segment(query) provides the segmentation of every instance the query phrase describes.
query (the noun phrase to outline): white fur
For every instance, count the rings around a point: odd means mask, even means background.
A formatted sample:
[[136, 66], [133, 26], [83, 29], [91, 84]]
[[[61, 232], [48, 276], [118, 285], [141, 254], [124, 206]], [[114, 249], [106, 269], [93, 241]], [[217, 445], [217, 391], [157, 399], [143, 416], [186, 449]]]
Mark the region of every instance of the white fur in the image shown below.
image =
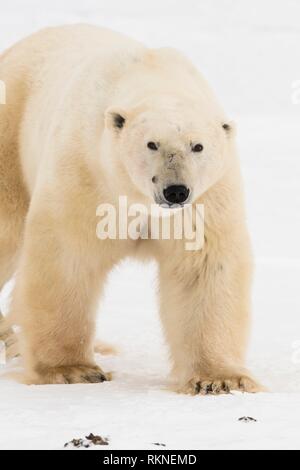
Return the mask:
[[[206, 82], [186, 58], [173, 49], [148, 49], [139, 43], [116, 33], [95, 27], [82, 25], [47, 29], [19, 43], [0, 58], [0, 78], [6, 81], [8, 92], [8, 106], [1, 108], [0, 133], [3, 143], [0, 153], [0, 174], [5, 184], [0, 187], [0, 280], [2, 285], [18, 266], [18, 275], [10, 321], [22, 326], [21, 344], [29, 382], [53, 383], [101, 381], [106, 377], [95, 364], [93, 356], [93, 341], [96, 305], [108, 272], [124, 257], [155, 258], [160, 266], [161, 316], [180, 389], [186, 392], [220, 392], [234, 389], [256, 391], [259, 387], [244, 368], [250, 302], [251, 256], [245, 221], [239, 166], [235, 149], [233, 125], [223, 126], [228, 121]], [[116, 203], [120, 195], [127, 195], [130, 202], [149, 204], [162, 199], [165, 186], [184, 183], [190, 190], [189, 203], [204, 203], [206, 212], [205, 245], [201, 252], [186, 252], [182, 240], [155, 241], [151, 240], [97, 240], [96, 235], [96, 209], [99, 203]], [[125, 120], [123, 128], [115, 126], [115, 118], [120, 115]], [[158, 151], [149, 150], [148, 141], [159, 142]], [[204, 146], [200, 154], [191, 151], [196, 142]]]

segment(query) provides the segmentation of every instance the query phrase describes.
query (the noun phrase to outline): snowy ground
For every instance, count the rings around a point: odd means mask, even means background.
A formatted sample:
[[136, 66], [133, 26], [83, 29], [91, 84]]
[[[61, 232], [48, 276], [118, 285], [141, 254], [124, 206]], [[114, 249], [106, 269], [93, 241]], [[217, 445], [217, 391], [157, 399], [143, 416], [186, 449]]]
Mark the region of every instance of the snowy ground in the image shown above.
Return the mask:
[[[300, 105], [292, 104], [292, 83], [300, 78], [299, 47], [300, 43], [299, 2], [291, 0], [257, 0], [253, 1], [221, 0], [147, 2], [107, 0], [78, 0], [70, 2], [46, 1], [41, 8], [38, 1], [0, 1], [0, 49], [5, 48], [18, 38], [44, 25], [83, 21], [106, 25], [131, 34], [153, 45], [173, 45], [182, 49], [196, 62], [213, 84], [228, 111], [238, 122], [239, 145], [247, 195], [249, 222], [256, 259], [256, 273], [253, 300], [253, 330], [249, 359], [252, 370], [271, 389], [270, 393], [253, 396], [240, 394], [218, 397], [189, 397], [176, 395], [167, 390], [168, 361], [159, 323], [155, 293], [155, 265], [143, 266], [132, 263], [125, 264], [112, 273], [99, 318], [99, 336], [119, 347], [121, 353], [115, 357], [99, 357], [99, 361], [105, 370], [114, 370], [114, 381], [100, 385], [25, 387], [6, 377], [14, 365], [3, 367], [0, 375], [0, 449], [61, 449], [65, 442], [91, 432], [110, 437], [110, 449], [155, 449], [154, 442], [165, 443], [168, 449], [219, 449], [300, 448], [300, 245], [300, 182]], [[237, 419], [246, 415], [258, 419], [257, 423], [243, 424]], [[2, 307], [7, 303], [7, 290], [0, 298]]]

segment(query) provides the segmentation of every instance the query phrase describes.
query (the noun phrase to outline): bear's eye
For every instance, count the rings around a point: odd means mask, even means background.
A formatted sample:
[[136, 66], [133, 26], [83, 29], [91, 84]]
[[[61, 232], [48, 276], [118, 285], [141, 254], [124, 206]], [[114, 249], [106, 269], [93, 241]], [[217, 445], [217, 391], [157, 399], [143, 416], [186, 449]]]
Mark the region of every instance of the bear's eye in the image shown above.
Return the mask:
[[192, 146], [192, 151], [195, 152], [202, 152], [204, 148], [202, 144], [198, 143], [199, 144], [194, 144], [196, 145]]
[[154, 142], [148, 142], [147, 145], [148, 148], [152, 150], [157, 151], [158, 149], [158, 145]]

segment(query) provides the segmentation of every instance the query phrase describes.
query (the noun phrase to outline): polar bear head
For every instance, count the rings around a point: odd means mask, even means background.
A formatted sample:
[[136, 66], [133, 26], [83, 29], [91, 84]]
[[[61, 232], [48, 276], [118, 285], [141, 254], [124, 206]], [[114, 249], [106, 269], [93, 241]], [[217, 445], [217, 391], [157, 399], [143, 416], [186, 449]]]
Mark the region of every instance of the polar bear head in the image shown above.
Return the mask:
[[221, 178], [228, 167], [234, 153], [233, 124], [229, 123], [210, 107], [208, 102], [189, 99], [185, 97], [180, 98], [164, 94], [147, 99], [130, 109], [118, 106], [109, 108], [106, 113], [106, 139], [108, 143], [109, 159], [122, 168], [122, 174], [126, 173], [135, 190], [145, 197], [161, 205], [185, 204], [194, 202]]

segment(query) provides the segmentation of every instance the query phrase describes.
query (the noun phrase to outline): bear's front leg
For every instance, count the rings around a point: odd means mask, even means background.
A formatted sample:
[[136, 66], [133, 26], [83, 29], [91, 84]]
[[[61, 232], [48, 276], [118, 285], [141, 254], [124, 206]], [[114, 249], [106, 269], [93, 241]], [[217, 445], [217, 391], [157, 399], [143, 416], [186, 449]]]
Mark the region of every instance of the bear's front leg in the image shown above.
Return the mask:
[[76, 220], [56, 220], [52, 213], [30, 214], [27, 223], [24, 245], [14, 293], [12, 307], [21, 327], [21, 350], [25, 363], [27, 383], [41, 384], [92, 383], [102, 382], [110, 378], [94, 362], [93, 346], [95, 323], [95, 314], [98, 296], [106, 272], [104, 259], [96, 252], [97, 242], [94, 226], [84, 219], [76, 226]]
[[244, 246], [242, 252], [233, 241], [234, 251], [224, 249], [218, 251], [216, 247], [206, 245], [201, 252], [190, 252], [174, 248], [172, 255], [161, 260], [160, 277], [161, 315], [174, 366], [173, 371], [179, 383], [177, 391], [193, 394], [213, 394], [228, 393], [232, 390], [256, 393], [263, 388], [254, 380], [244, 366], [248, 333], [251, 273], [251, 261]]

